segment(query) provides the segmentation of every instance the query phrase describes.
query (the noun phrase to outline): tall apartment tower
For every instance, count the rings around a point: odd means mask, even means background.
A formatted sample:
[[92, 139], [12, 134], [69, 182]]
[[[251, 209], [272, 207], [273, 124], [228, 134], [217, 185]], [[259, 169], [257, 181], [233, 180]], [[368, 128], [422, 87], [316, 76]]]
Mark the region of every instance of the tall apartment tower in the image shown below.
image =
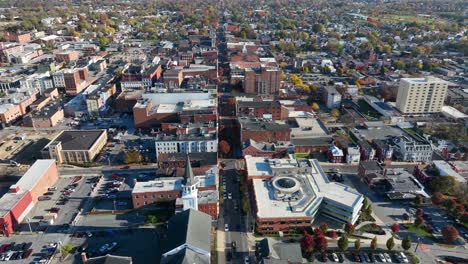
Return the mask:
[[396, 103], [397, 108], [404, 114], [423, 114], [440, 112], [444, 102], [448, 86], [447, 82], [441, 79], [433, 77], [426, 77], [424, 78], [402, 78], [400, 80]]

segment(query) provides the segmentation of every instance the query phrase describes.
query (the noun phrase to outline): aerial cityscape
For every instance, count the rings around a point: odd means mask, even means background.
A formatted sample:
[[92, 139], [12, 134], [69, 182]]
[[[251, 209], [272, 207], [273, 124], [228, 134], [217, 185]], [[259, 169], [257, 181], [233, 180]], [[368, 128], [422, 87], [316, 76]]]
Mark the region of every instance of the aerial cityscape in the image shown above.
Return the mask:
[[468, 264], [468, 29], [468, 2], [464, 0], [43, 0], [0, 0], [0, 261], [22, 264], [259, 264], [356, 263]]

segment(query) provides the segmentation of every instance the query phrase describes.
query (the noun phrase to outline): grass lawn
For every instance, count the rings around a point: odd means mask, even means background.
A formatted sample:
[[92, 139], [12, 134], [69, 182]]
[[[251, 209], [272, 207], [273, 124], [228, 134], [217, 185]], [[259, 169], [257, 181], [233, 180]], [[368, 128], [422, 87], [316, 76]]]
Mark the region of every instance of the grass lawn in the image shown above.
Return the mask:
[[359, 111], [369, 119], [379, 119], [382, 115], [380, 114], [371, 107], [368, 103], [363, 100], [360, 100], [358, 101]]
[[418, 227], [413, 224], [403, 224], [404, 227], [410, 232], [416, 235], [431, 238], [433, 238], [432, 234], [428, 232], [424, 229], [420, 227]]
[[155, 210], [146, 212], [145, 217], [145, 223], [155, 225], [162, 224], [168, 221], [171, 216], [174, 215], [174, 210], [166, 209], [164, 210]]
[[296, 153], [295, 156], [295, 158], [308, 158], [309, 154], [307, 153]]

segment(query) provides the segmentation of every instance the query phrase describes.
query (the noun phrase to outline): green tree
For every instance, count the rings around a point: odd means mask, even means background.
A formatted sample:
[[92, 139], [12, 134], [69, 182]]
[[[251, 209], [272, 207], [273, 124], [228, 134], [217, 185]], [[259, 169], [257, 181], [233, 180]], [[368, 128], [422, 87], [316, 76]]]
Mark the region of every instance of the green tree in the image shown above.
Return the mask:
[[108, 41], [107, 37], [103, 36], [99, 38], [99, 43], [101, 50], [105, 51], [103, 50], [105, 50], [107, 46], [109, 41]]
[[354, 243], [355, 249], [359, 251], [361, 247], [361, 241], [358, 237], [358, 239], [356, 239]]
[[344, 251], [348, 249], [349, 243], [347, 235], [343, 234], [340, 238], [337, 243], [337, 245], [340, 249], [340, 250]]
[[319, 104], [315, 102], [312, 104], [312, 109], [315, 111], [319, 110], [320, 108]]
[[151, 224], [153, 225], [157, 223], [158, 221], [157, 217], [154, 215], [148, 215], [146, 218], [146, 223]]
[[392, 237], [388, 239], [386, 243], [386, 246], [388, 250], [392, 250], [394, 248], [395, 244], [394, 238]]
[[431, 179], [428, 184], [428, 187], [430, 191], [434, 192], [438, 192], [449, 195], [453, 195], [454, 188], [455, 189], [458, 185], [458, 183], [453, 176], [440, 176], [438, 177], [431, 177]]
[[316, 33], [324, 32], [325, 28], [322, 24], [315, 24], [312, 26], [312, 30]]
[[370, 244], [370, 247], [374, 250], [376, 250], [378, 246], [378, 243], [377, 238], [375, 235]]
[[404, 250], [409, 250], [411, 247], [411, 241], [408, 235], [402, 240], [402, 244], [401, 245]]

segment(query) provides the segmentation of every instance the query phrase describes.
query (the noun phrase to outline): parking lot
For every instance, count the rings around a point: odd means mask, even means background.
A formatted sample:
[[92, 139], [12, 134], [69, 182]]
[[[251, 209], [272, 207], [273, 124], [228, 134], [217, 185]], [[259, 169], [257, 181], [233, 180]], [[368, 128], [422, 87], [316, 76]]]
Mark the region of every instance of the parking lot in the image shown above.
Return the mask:
[[[411, 263], [407, 254], [398, 252], [389, 252], [381, 251], [383, 252], [368, 251], [362, 250], [357, 252], [352, 252], [348, 251], [343, 253], [342, 252], [338, 252], [334, 254], [330, 252], [326, 254], [314, 254], [313, 257], [314, 261], [319, 263], [324, 262], [356, 263], [361, 262], [366, 263]], [[408, 261], [406, 262], [405, 259]]]
[[[71, 237], [70, 243], [76, 246], [81, 246], [88, 255], [89, 257], [109, 254], [124, 256], [131, 256], [133, 260], [133, 263], [148, 263], [148, 259], [154, 263], [158, 263], [161, 255], [158, 235], [155, 229], [105, 229], [103, 228], [98, 231], [91, 231], [91, 238], [84, 234], [78, 234], [79, 237]], [[82, 263], [80, 253], [77, 249], [73, 257], [61, 262], [62, 263]], [[106, 249], [105, 245], [111, 245], [115, 243], [111, 250]]]
[[[10, 253], [13, 258], [13, 256], [17, 257], [20, 253], [26, 258], [22, 259], [17, 259], [15, 260], [12, 258], [8, 261], [9, 263], [28, 264], [34, 261], [38, 261], [42, 259], [46, 259], [53, 254], [60, 245], [60, 241], [62, 241], [64, 237], [64, 234], [32, 234], [16, 236], [6, 237], [0, 237], [0, 252], [4, 247], [4, 252], [0, 253], [0, 258], [1, 258]], [[7, 244], [14, 245], [9, 247], [5, 247], [4, 245], [9, 245]], [[25, 255], [24, 254], [25, 252], [29, 252]], [[11, 254], [16, 252], [16, 255]]]
[[[90, 194], [94, 183], [89, 182], [89, 177], [72, 177], [70, 178], [60, 178], [56, 185], [52, 187], [51, 191], [40, 197], [40, 201], [36, 205], [29, 213], [26, 217], [21, 226], [21, 231], [30, 231], [28, 221], [29, 221], [32, 231], [53, 231], [61, 228], [66, 229], [71, 225], [73, 220], [83, 206], [83, 203]], [[46, 225], [44, 216], [53, 217], [49, 213], [56, 213], [56, 217], [53, 221], [52, 225]], [[46, 230], [48, 229], [55, 229], [53, 230]]]

